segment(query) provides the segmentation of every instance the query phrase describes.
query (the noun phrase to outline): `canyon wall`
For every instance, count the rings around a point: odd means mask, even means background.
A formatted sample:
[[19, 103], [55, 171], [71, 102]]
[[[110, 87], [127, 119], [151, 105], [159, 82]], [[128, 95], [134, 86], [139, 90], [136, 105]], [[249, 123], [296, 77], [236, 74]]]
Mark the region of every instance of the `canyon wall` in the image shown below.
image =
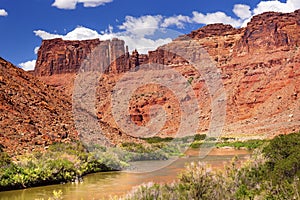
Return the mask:
[[[211, 114], [211, 98], [202, 76], [196, 72], [187, 60], [173, 53], [182, 48], [181, 41], [188, 40], [195, 41], [210, 54], [210, 59], [220, 71], [222, 82], [226, 91], [226, 119], [223, 134], [229, 136], [240, 136], [252, 138], [259, 137], [270, 137], [282, 133], [288, 133], [300, 130], [300, 103], [299, 99], [300, 91], [300, 9], [292, 13], [283, 13], [269, 12], [253, 17], [245, 28], [236, 29], [229, 25], [217, 24], [208, 25], [176, 39], [171, 43], [150, 52], [146, 55], [142, 55], [135, 51], [130, 54], [126, 49], [124, 42], [120, 40], [104, 41], [95, 40], [83, 41], [64, 41], [60, 39], [43, 41], [38, 54], [38, 59], [34, 73], [42, 80], [50, 84], [63, 88], [68, 94], [72, 96], [71, 81], [66, 84], [63, 80], [68, 73], [74, 75], [79, 70], [81, 65], [94, 69], [101, 70], [105, 72], [98, 89], [98, 100], [97, 107], [99, 120], [111, 127], [118, 127], [112, 116], [110, 102], [111, 92], [125, 72], [132, 70], [131, 74], [157, 62], [163, 66], [169, 66], [178, 71], [189, 81], [196, 93], [201, 110], [198, 133], [206, 133], [209, 126]], [[129, 112], [133, 121], [140, 126], [145, 126], [150, 119], [149, 110], [155, 103], [163, 106], [167, 113], [168, 118], [165, 125], [159, 135], [164, 136], [174, 134], [178, 128], [178, 121], [180, 117], [180, 111], [178, 103], [164, 87], [151, 86], [138, 89], [131, 100]], [[103, 49], [115, 49], [114, 54], [102, 52]], [[201, 50], [196, 48], [192, 52], [196, 54]], [[101, 47], [101, 43], [104, 47], [97, 50], [96, 44]], [[188, 97], [184, 100], [189, 101]]]

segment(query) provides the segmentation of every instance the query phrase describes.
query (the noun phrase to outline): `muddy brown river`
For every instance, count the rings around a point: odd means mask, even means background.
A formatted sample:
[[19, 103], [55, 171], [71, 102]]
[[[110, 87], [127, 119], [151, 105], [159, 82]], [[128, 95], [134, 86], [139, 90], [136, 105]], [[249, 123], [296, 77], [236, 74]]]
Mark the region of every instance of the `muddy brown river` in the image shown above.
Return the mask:
[[[109, 199], [110, 196], [120, 196], [124, 195], [130, 191], [135, 187], [144, 183], [150, 182], [161, 183], [170, 183], [177, 179], [179, 173], [183, 170], [185, 165], [193, 161], [199, 162], [198, 161], [207, 163], [213, 168], [223, 169], [232, 159], [235, 155], [238, 156], [241, 161], [245, 160], [250, 157], [250, 152], [245, 150], [223, 149], [213, 149], [209, 154], [209, 155], [202, 159], [199, 158], [197, 150], [188, 150], [186, 153], [186, 157], [176, 159], [167, 166], [154, 171], [149, 170], [145, 173], [121, 172], [105, 172], [90, 174], [84, 177], [84, 181], [78, 184], [72, 183], [31, 188], [19, 190], [0, 192], [0, 200], [28, 200], [43, 199], [48, 200], [49, 197], [53, 196], [53, 190], [62, 190], [64, 200], [81, 200], [104, 199]], [[135, 162], [133, 165], [143, 167], [141, 168], [147, 167], [160, 166], [162, 161], [143, 161], [139, 162]]]

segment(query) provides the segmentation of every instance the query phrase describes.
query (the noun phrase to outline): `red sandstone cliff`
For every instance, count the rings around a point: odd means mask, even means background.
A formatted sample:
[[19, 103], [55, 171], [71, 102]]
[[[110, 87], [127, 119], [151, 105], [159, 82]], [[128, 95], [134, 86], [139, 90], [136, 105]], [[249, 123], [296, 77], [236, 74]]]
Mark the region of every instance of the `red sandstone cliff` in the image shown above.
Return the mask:
[[[222, 82], [227, 93], [226, 122], [224, 129], [224, 134], [252, 137], [271, 137], [280, 133], [288, 133], [300, 130], [300, 54], [299, 50], [300, 40], [300, 10], [286, 14], [270, 12], [255, 16], [245, 28], [235, 29], [229, 25], [215, 24], [206, 26], [179, 38], [168, 44], [168, 48], [178, 49], [181, 45], [180, 41], [188, 37], [198, 42], [205, 49], [221, 71]], [[113, 118], [111, 112], [110, 97], [114, 86], [125, 72], [148, 63], [159, 63], [165, 66], [170, 66], [178, 71], [187, 79], [192, 78], [192, 87], [196, 92], [202, 113], [199, 117], [199, 133], [205, 133], [209, 125], [211, 114], [209, 93], [201, 76], [195, 72], [186, 60], [161, 47], [154, 51], [150, 51], [148, 55], [140, 55], [135, 50], [131, 55], [125, 50], [124, 43], [119, 40], [101, 42], [97, 40], [89, 41], [65, 41], [59, 39], [44, 41], [39, 51], [35, 73], [40, 79], [63, 88], [70, 96], [72, 92], [72, 81], [66, 82], [66, 77], [72, 76], [73, 80], [83, 60], [92, 51], [96, 44], [104, 44], [105, 47], [100, 49], [115, 48], [118, 56], [107, 55], [103, 64], [93, 57], [86, 60], [92, 60], [100, 70], [104, 70], [106, 74], [102, 78], [98, 91], [98, 101], [97, 105], [99, 121], [113, 128], [118, 127]], [[160, 134], [165, 135], [174, 134], [178, 128], [181, 114], [177, 99], [165, 88], [153, 85], [139, 88], [132, 98], [129, 110], [132, 120], [139, 125], [145, 125], [149, 120], [149, 110], [151, 105], [160, 104], [165, 108], [167, 115], [167, 121]], [[195, 53], [200, 50], [194, 49]], [[188, 96], [185, 100], [189, 101]]]
[[138, 52], [134, 51], [130, 57], [128, 50], [125, 51], [124, 41], [116, 39], [104, 41], [98, 39], [79, 41], [65, 41], [61, 39], [54, 39], [50, 40], [44, 40], [39, 49], [36, 65], [34, 72], [35, 76], [49, 76], [58, 74], [77, 73], [83, 63], [86, 70], [95, 67], [100, 71], [118, 73], [125, 72], [147, 60], [147, 56], [140, 56]]

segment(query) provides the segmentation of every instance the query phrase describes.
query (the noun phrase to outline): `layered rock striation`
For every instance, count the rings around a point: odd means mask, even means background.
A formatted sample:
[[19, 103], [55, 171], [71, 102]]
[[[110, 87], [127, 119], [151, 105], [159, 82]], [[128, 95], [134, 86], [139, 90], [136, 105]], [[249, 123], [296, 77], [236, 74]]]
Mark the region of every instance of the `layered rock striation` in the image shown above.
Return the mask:
[[147, 61], [147, 56], [140, 55], [135, 49], [130, 56], [123, 40], [116, 39], [101, 41], [98, 39], [79, 41], [66, 41], [59, 38], [57, 39], [43, 40], [38, 52], [38, 57], [34, 73], [35, 76], [47, 76], [70, 73], [76, 73], [80, 70], [98, 70], [106, 73], [110, 72], [117, 73], [125, 72]]
[[[102, 41], [97, 40], [87, 41], [64, 41], [59, 39], [44, 41], [39, 51], [35, 74], [41, 79], [53, 85], [53, 79], [70, 95], [72, 94], [72, 82], [64, 83], [61, 77], [69, 73], [74, 75], [79, 72], [80, 66], [85, 66], [105, 72], [99, 84], [97, 102], [98, 117], [100, 121], [111, 127], [118, 127], [111, 113], [111, 94], [116, 84], [126, 72], [134, 73], [148, 66], [158, 66], [155, 70], [166, 67], [170, 67], [182, 74], [195, 91], [201, 112], [199, 119], [199, 133], [207, 133], [211, 119], [211, 104], [212, 100], [204, 78], [204, 74], [199, 74], [188, 60], [175, 53], [183, 48], [182, 41], [191, 40], [196, 41], [199, 45], [193, 49], [193, 54], [198, 55], [204, 48], [209, 55], [211, 60], [220, 72], [220, 78], [226, 92], [226, 120], [223, 130], [223, 134], [229, 136], [254, 137], [270, 137], [282, 133], [288, 133], [300, 130], [300, 103], [299, 99], [300, 91], [300, 9], [292, 13], [283, 13], [269, 12], [253, 17], [245, 28], [236, 29], [228, 25], [218, 24], [208, 25], [176, 39], [171, 43], [150, 52], [146, 55], [142, 55], [135, 51], [129, 54], [122, 40]], [[178, 129], [181, 112], [178, 106], [181, 101], [191, 101], [189, 95], [182, 99], [176, 100], [176, 95], [170, 93], [167, 88], [152, 85], [139, 88], [132, 97], [128, 110], [133, 121], [140, 126], [145, 126], [150, 120], [150, 107], [156, 104], [163, 106], [167, 113], [167, 120], [159, 135], [174, 135]], [[114, 49], [114, 51], [102, 52], [102, 49]], [[126, 80], [124, 86], [130, 84], [130, 80]], [[103, 48], [97, 49], [96, 45], [101, 46], [102, 43]], [[113, 56], [111, 52], [116, 52]]]

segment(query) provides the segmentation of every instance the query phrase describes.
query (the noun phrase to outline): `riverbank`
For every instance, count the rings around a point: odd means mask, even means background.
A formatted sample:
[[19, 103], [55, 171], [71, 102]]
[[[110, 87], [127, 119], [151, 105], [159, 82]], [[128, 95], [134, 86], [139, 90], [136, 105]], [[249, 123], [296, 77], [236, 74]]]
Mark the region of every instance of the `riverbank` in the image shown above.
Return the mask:
[[[17, 200], [47, 199], [54, 196], [53, 191], [60, 195], [61, 198], [66, 200], [87, 199], [111, 199], [122, 197], [127, 200], [153, 199], [160, 196], [164, 199], [176, 199], [176, 197], [186, 197], [186, 199], [197, 198], [232, 199], [252, 199], [255, 197], [263, 199], [281, 199], [285, 197], [296, 200], [300, 190], [299, 171], [300, 133], [282, 136], [279, 136], [272, 140], [264, 142], [263, 146], [254, 151], [254, 155], [250, 155], [252, 151], [242, 149], [250, 143], [246, 143], [242, 147], [238, 144], [238, 148], [234, 147], [236, 141], [232, 141], [231, 147], [224, 146], [212, 149], [208, 156], [203, 159], [199, 158], [199, 149], [191, 148], [186, 151], [184, 156], [179, 158], [169, 165], [161, 169], [147, 173], [133, 173], [121, 171], [96, 173], [85, 175], [83, 183], [68, 183], [64, 184], [30, 188], [25, 190], [19, 190], [4, 192], [0, 192], [0, 200], [16, 199]], [[135, 151], [146, 145], [128, 144], [124, 144], [128, 149]], [[145, 166], [156, 165], [159, 161], [139, 161]], [[156, 137], [154, 146], [162, 145]], [[194, 163], [185, 168], [185, 163]], [[203, 191], [198, 189], [203, 187]]]
[[0, 185], [0, 191], [18, 189], [46, 185], [65, 183], [71, 181], [80, 180], [83, 175], [95, 172], [115, 170], [123, 167], [126, 163], [121, 162], [116, 156], [110, 153], [105, 153], [99, 149], [96, 154], [87, 152], [83, 146], [79, 144], [58, 144], [52, 145], [44, 152], [33, 152], [32, 154], [20, 155], [10, 159], [5, 153], [1, 152]]
[[230, 146], [238, 149], [243, 148], [251, 150], [265, 143], [265, 141], [254, 140], [242, 142], [229, 142], [225, 139], [217, 142], [215, 138], [208, 138], [204, 135], [197, 135], [181, 138], [162, 138], [156, 137], [144, 139], [145, 144], [135, 143], [124, 143], [114, 148], [109, 148], [97, 146], [91, 146], [87, 148], [80, 143], [72, 144], [56, 144], [52, 145], [44, 152], [35, 152], [31, 154], [16, 156], [18, 157], [10, 158], [3, 152], [0, 153], [0, 191], [19, 189], [40, 186], [72, 182], [80, 182], [84, 175], [97, 172], [117, 171], [131, 168], [129, 162], [147, 160], [167, 160], [172, 157], [185, 156], [182, 152], [189, 148], [196, 149], [205, 146], [215, 146], [218, 148], [227, 148]]
[[[134, 188], [144, 183], [151, 182], [163, 184], [166, 183], [170, 184], [178, 179], [178, 175], [184, 170], [186, 163], [202, 161], [206, 163], [214, 169], [224, 169], [224, 166], [230, 163], [232, 159], [237, 155], [239, 162], [244, 162], [251, 156], [248, 151], [244, 150], [226, 149], [213, 149], [209, 155], [203, 159], [199, 158], [199, 155], [197, 149], [191, 149], [186, 152], [188, 156], [180, 157], [168, 166], [148, 173], [135, 173], [128, 171], [102, 172], [85, 175], [82, 183], [70, 183], [40, 187], [37, 187], [20, 190], [9, 191], [0, 193], [0, 200], [8, 200], [12, 199], [19, 200], [30, 200], [43, 199], [47, 200], [49, 197], [53, 197], [53, 191], [62, 191], [61, 199], [69, 200], [110, 199], [110, 196], [116, 196], [120, 197], [131, 191]], [[158, 161], [153, 160], [151, 161], [138, 161], [140, 165], [153, 166], [154, 169], [160, 162], [169, 162], [164, 160]]]
[[271, 140], [255, 153], [251, 160], [245, 163], [242, 167], [238, 167], [235, 161], [233, 162], [222, 171], [216, 171], [200, 162], [194, 162], [188, 165], [184, 171], [180, 175], [178, 181], [170, 185], [166, 184], [161, 184], [151, 183], [142, 185], [126, 195], [123, 199], [128, 200], [163, 199], [170, 199], [174, 200], [185, 199], [214, 199], [218, 200], [229, 199], [300, 199], [300, 132], [287, 135], [280, 135]]
[[161, 143], [151, 144], [153, 145], [130, 143], [125, 143], [113, 148], [109, 148], [97, 146], [90, 146], [87, 148], [80, 143], [72, 144], [66, 144], [58, 143], [51, 146], [44, 152], [32, 152], [31, 154], [21, 155], [11, 158], [4, 152], [0, 152], [0, 191], [11, 190], [47, 185], [81, 181], [84, 175], [97, 172], [118, 171], [129, 167], [129, 162], [143, 160], [167, 160], [169, 157], [177, 155], [177, 156], [181, 155], [179, 148], [175, 145]]

